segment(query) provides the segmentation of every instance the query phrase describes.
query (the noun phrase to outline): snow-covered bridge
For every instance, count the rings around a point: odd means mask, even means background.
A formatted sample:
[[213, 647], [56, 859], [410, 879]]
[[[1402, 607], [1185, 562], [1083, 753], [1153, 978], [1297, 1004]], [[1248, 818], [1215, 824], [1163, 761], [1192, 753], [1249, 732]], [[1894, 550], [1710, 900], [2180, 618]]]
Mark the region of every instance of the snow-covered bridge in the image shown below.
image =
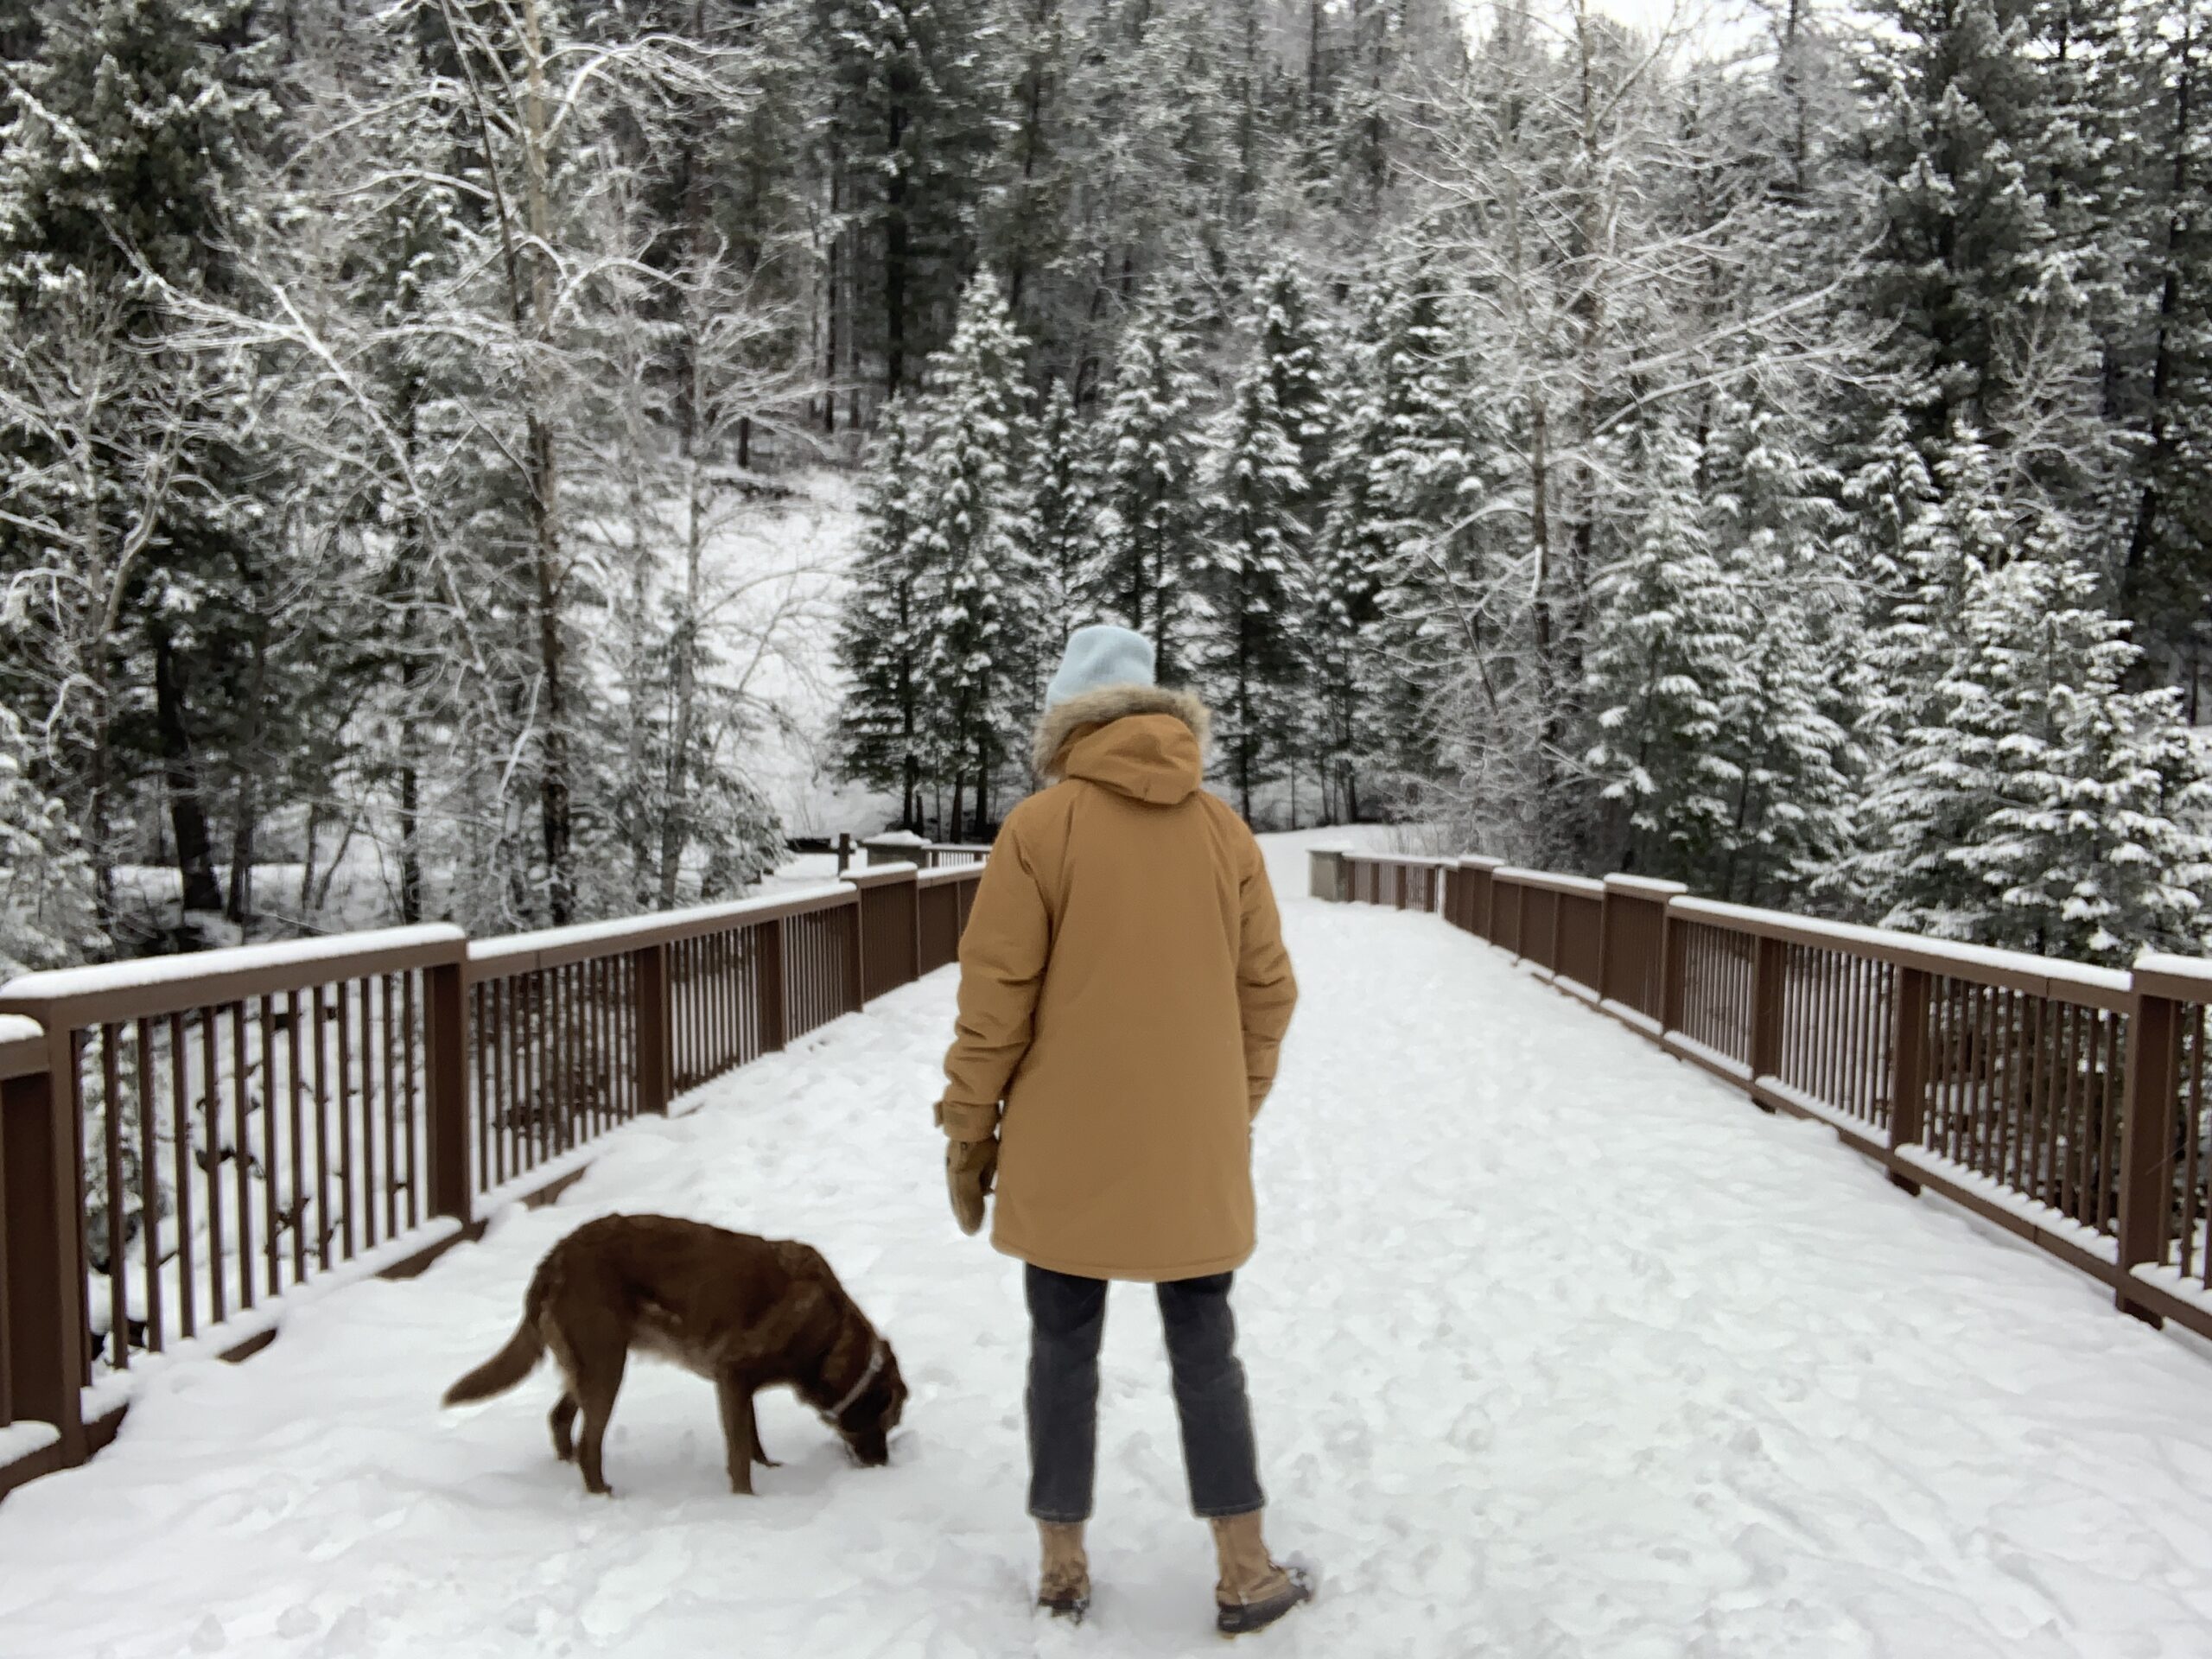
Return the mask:
[[[1435, 918], [1305, 900], [1301, 868], [1278, 873], [1306, 999], [1257, 1140], [1262, 1241], [1239, 1299], [1278, 1543], [1323, 1565], [1322, 1602], [1262, 1641], [1309, 1655], [1920, 1656], [2201, 1656], [2212, 1650], [2212, 1359], [2114, 1311], [2103, 1286], [1948, 1206], [1907, 1196], [1819, 1125], [1750, 1110], [1740, 1091], [1547, 986]], [[1016, 1268], [951, 1227], [929, 1112], [954, 986], [940, 971], [607, 1135], [587, 1173], [548, 1209], [501, 1211], [485, 1236], [410, 1281], [367, 1281], [299, 1306], [251, 1364], [175, 1363], [143, 1379], [117, 1443], [85, 1467], [32, 1483], [0, 1503], [0, 1649], [13, 1659], [178, 1655], [1009, 1655], [1040, 1649], [1137, 1656], [1211, 1651], [1206, 1539], [1187, 1515], [1155, 1314], [1141, 1296], [1118, 1295], [1109, 1322], [1093, 1622], [1074, 1634], [1033, 1621], [1020, 1422], [1026, 1333]], [[440, 1415], [438, 1392], [507, 1332], [536, 1257], [582, 1218], [612, 1210], [664, 1211], [817, 1243], [893, 1340], [914, 1394], [889, 1470], [855, 1471], [796, 1404], [766, 1403], [760, 1498], [728, 1495], [712, 1391], [679, 1372], [633, 1370], [608, 1445], [615, 1500], [590, 1500], [545, 1446], [543, 1384], [471, 1413]]]

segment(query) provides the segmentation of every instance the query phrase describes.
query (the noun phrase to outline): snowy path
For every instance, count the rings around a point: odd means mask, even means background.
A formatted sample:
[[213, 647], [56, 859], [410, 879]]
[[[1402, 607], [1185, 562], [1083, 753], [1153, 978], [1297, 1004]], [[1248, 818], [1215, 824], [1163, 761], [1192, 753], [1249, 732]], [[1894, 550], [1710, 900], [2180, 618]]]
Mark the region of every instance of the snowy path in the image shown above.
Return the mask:
[[[1772, 1120], [1430, 919], [1297, 901], [1288, 919], [1307, 999], [1260, 1137], [1263, 1245], [1239, 1293], [1278, 1543], [1325, 1564], [1325, 1602], [1255, 1646], [1306, 1656], [2212, 1656], [2212, 1363], [2114, 1314], [2087, 1281], [1900, 1194], [1814, 1126]], [[1204, 1533], [1186, 1515], [1155, 1314], [1141, 1292], [1118, 1291], [1109, 1321], [1094, 1622], [1076, 1633], [1032, 1624], [1019, 1417], [1023, 1331], [1015, 1268], [951, 1228], [927, 1115], [952, 987], [941, 974], [785, 1056], [705, 1090], [696, 1111], [625, 1133], [557, 1208], [510, 1215], [413, 1284], [369, 1283], [303, 1308], [250, 1364], [182, 1366], [150, 1386], [110, 1453], [0, 1504], [0, 1650], [14, 1659], [183, 1654], [574, 1656], [1156, 1655], [1214, 1652]], [[849, 1470], [811, 1418], [779, 1396], [763, 1413], [766, 1444], [787, 1460], [750, 1503], [727, 1495], [711, 1390], [679, 1372], [633, 1367], [608, 1445], [614, 1501], [591, 1501], [545, 1445], [546, 1377], [469, 1414], [439, 1415], [436, 1394], [508, 1332], [534, 1259], [587, 1214], [653, 1208], [817, 1242], [896, 1344], [915, 1395], [890, 1470]]]

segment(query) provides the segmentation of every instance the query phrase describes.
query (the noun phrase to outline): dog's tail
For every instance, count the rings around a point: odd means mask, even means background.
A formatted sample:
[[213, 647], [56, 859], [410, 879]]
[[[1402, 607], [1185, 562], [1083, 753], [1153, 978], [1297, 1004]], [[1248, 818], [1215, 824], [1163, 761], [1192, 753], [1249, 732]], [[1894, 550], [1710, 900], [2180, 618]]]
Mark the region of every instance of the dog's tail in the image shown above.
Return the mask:
[[541, 1264], [528, 1290], [523, 1319], [508, 1342], [491, 1358], [455, 1382], [443, 1395], [442, 1405], [448, 1408], [477, 1402], [493, 1397], [518, 1385], [528, 1376], [545, 1353], [545, 1342], [540, 1330], [539, 1317], [547, 1294], [551, 1256]]

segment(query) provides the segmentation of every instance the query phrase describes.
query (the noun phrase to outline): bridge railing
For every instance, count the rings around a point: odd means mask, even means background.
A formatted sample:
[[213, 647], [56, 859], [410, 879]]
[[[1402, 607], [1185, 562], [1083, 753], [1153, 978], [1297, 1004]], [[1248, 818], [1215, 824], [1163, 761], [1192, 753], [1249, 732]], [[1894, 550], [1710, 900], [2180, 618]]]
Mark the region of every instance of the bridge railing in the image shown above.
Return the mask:
[[990, 849], [988, 843], [933, 842], [912, 834], [894, 833], [863, 839], [860, 843], [868, 868], [877, 868], [889, 864], [912, 863], [925, 871], [979, 865], [987, 860]]
[[81, 1461], [114, 1433], [134, 1364], [183, 1349], [240, 1357], [269, 1340], [285, 1299], [334, 1275], [416, 1271], [509, 1200], [542, 1198], [578, 1173], [604, 1134], [952, 960], [982, 868], [973, 863], [924, 874], [910, 865], [876, 867], [837, 884], [729, 904], [474, 942], [449, 925], [416, 927], [26, 976], [0, 988], [0, 1493], [41, 1471]]
[[[2169, 1318], [2212, 1337], [2212, 1117], [2203, 1097], [2208, 1041], [2212, 1043], [2212, 962], [2146, 956], [2129, 972], [1694, 899], [1678, 885], [1617, 875], [1598, 881], [1516, 869], [1489, 858], [1443, 861], [1445, 918], [1517, 957], [1539, 976], [1746, 1092], [1761, 1107], [1821, 1121], [1913, 1192], [1929, 1187], [2106, 1283], [2120, 1307], [2152, 1320]], [[1325, 898], [1389, 904], [1406, 859], [1322, 851], [1313, 855], [1313, 891]]]

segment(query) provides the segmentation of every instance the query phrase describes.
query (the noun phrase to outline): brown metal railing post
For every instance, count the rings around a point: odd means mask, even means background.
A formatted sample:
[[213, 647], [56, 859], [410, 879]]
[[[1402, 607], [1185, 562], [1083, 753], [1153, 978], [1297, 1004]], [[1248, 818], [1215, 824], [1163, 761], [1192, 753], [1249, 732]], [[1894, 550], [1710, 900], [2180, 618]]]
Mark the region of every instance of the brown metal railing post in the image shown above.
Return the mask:
[[672, 1095], [672, 1021], [667, 945], [660, 943], [636, 952], [633, 957], [637, 1080], [639, 1111], [665, 1115]]
[[866, 1002], [864, 897], [859, 889], [854, 889], [846, 909], [849, 940], [846, 1012], [853, 1012], [863, 1008]]
[[1495, 888], [1493, 875], [1503, 861], [1494, 858], [1470, 855], [1459, 860], [1459, 868], [1465, 875], [1468, 908], [1465, 925], [1471, 932], [1494, 944], [1496, 934], [1492, 925]]
[[1682, 1028], [1686, 1002], [1689, 932], [1688, 925], [1677, 917], [1670, 902], [1662, 923], [1662, 970], [1659, 996], [1662, 1033], [1674, 1033]]
[[2173, 999], [2138, 991], [2131, 998], [2127, 1064], [2120, 1145], [2116, 1301], [2117, 1307], [2155, 1325], [2158, 1316], [2127, 1294], [2133, 1268], [2163, 1262], [2174, 1182], [2175, 1122], [2181, 1085], [2181, 1007]]
[[1748, 1059], [1752, 1080], [1776, 1075], [1779, 1071], [1782, 1045], [1782, 1005], [1786, 950], [1782, 941], [1759, 936], [1754, 942], [1751, 995], [1751, 1021]]
[[1620, 952], [1623, 931], [1618, 924], [1621, 906], [1624, 903], [1608, 880], [1600, 900], [1598, 984], [1595, 988], [1600, 1002], [1618, 999], [1620, 977], [1615, 959]]
[[463, 965], [459, 960], [432, 965], [424, 970], [426, 1003], [424, 1014], [429, 1207], [430, 1215], [453, 1217], [467, 1224], [472, 1217], [468, 1081], [468, 1028]]
[[923, 970], [923, 942], [922, 891], [918, 869], [910, 877], [907, 886], [911, 950], [906, 960], [909, 969], [908, 983], [919, 979]]
[[1348, 900], [1344, 855], [1338, 849], [1313, 849], [1309, 855], [1309, 890], [1312, 897], [1326, 902], [1343, 903]]
[[60, 1435], [59, 1454], [67, 1465], [81, 1464], [88, 1454], [80, 1407], [86, 1344], [75, 1128], [74, 1044], [68, 1033], [48, 1033], [47, 1071], [0, 1082], [0, 1229], [5, 1229], [4, 1251], [0, 1251], [0, 1358], [6, 1363], [5, 1395], [15, 1418], [52, 1424]]
[[764, 1052], [781, 1051], [788, 1046], [789, 1025], [785, 970], [785, 925], [781, 919], [759, 925], [753, 931], [758, 949], [756, 985], [760, 1043]]
[[1894, 1035], [1889, 1084], [1891, 1099], [1889, 1122], [1890, 1178], [1893, 1183], [1916, 1195], [1921, 1185], [1900, 1170], [1895, 1155], [1904, 1148], [1918, 1145], [1922, 1137], [1927, 1076], [1928, 1017], [1930, 976], [1926, 969], [1900, 966], [1894, 971]]

